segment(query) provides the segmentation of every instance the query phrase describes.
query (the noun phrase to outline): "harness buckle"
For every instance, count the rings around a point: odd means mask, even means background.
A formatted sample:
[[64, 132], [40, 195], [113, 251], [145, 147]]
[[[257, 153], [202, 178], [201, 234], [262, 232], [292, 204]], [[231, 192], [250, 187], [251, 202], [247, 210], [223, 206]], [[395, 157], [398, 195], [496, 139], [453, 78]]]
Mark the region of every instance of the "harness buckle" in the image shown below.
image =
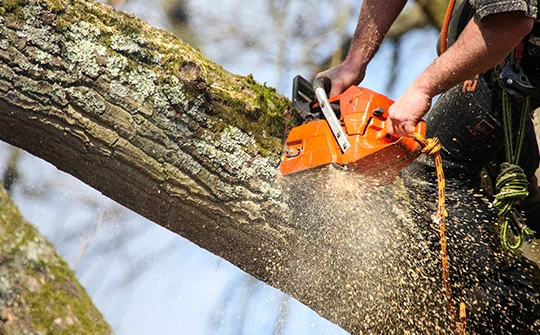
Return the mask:
[[511, 96], [523, 96], [537, 93], [539, 88], [532, 85], [527, 75], [523, 71], [521, 64], [523, 49], [523, 41], [521, 41], [512, 52], [508, 60], [501, 70], [499, 77], [501, 85]]

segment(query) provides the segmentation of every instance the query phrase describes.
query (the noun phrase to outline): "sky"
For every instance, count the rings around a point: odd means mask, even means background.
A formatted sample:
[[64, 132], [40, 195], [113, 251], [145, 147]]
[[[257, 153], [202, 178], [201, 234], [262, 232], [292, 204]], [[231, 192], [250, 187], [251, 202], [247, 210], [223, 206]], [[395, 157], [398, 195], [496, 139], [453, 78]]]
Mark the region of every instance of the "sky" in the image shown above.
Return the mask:
[[[158, 334], [190, 334], [194, 335], [225, 334], [347, 334], [344, 330], [322, 318], [308, 308], [292, 298], [248, 275], [229, 263], [121, 206], [51, 165], [24, 152], [19, 163], [21, 179], [13, 191], [13, 198], [27, 220], [33, 223], [55, 246], [60, 254], [73, 266], [78, 279], [88, 292], [117, 335]], [[300, 46], [292, 42], [284, 48], [289, 65], [284, 70], [276, 71], [276, 58], [268, 55], [269, 51], [277, 50], [278, 38], [267, 36], [266, 48], [257, 50], [245, 47], [232, 36], [217, 43], [201, 44], [201, 50], [206, 56], [218, 62], [227, 70], [242, 75], [252, 74], [257, 81], [277, 88], [280, 93], [290, 97], [292, 78], [297, 74], [310, 75], [302, 65]], [[385, 43], [370, 66], [362, 85], [395, 99], [435, 56], [436, 31], [428, 29], [409, 32], [401, 44], [400, 74], [392, 91], [386, 91], [394, 48]], [[192, 15], [204, 14], [208, 18], [219, 16], [221, 20], [240, 20], [242, 29], [264, 29], [264, 10], [258, 2], [237, 0], [221, 1], [199, 0], [189, 2]], [[166, 18], [162, 10], [151, 1], [130, 0], [120, 10], [132, 13], [153, 25], [166, 29]], [[211, 35], [209, 21], [198, 19], [194, 21], [194, 30], [202, 36]], [[5, 169], [4, 163], [11, 150], [6, 144], [0, 143], [0, 173]], [[79, 259], [81, 249], [88, 241], [88, 247]], [[349, 25], [343, 29], [353, 30], [355, 25]], [[213, 28], [219, 29], [220, 20]]]

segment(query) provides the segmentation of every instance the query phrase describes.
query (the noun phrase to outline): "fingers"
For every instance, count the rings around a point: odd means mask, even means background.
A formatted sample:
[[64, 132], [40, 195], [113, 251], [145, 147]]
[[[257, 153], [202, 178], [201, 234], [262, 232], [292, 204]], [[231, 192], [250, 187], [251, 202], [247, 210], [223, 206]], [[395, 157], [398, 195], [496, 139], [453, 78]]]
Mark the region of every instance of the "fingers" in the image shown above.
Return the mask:
[[332, 97], [341, 94], [348, 87], [342, 87], [344, 86], [342, 82], [339, 77], [334, 76], [333, 73], [332, 69], [325, 71], [318, 74], [317, 74], [315, 78], [324, 77], [330, 79], [331, 86], [330, 87], [329, 97]]
[[392, 118], [389, 118], [386, 120], [387, 124], [386, 129], [388, 134], [389, 134], [395, 137], [408, 137], [414, 133], [417, 125], [412, 122], [401, 122], [398, 120], [392, 120]]
[[387, 132], [391, 135], [398, 137], [410, 136], [416, 131], [416, 127], [418, 123], [431, 107], [431, 98], [425, 94], [411, 86], [390, 106], [387, 121]]
[[400, 103], [399, 99], [389, 108], [389, 115], [386, 121], [387, 123], [387, 133], [395, 137], [407, 137], [411, 135], [415, 132], [416, 126], [418, 122], [411, 118], [410, 108], [404, 110], [400, 108]]

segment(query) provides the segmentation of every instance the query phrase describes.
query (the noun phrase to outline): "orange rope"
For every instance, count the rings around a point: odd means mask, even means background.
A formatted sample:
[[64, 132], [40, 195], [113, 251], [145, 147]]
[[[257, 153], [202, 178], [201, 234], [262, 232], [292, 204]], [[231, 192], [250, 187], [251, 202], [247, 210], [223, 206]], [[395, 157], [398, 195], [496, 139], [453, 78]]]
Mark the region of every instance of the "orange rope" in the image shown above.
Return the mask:
[[[452, 294], [449, 272], [449, 264], [447, 251], [446, 228], [446, 222], [447, 212], [445, 206], [445, 181], [442, 166], [442, 159], [439, 152], [441, 147], [437, 138], [430, 139], [426, 139], [418, 133], [414, 133], [412, 137], [423, 146], [422, 152], [434, 158], [436, 168], [438, 187], [438, 204], [437, 211], [433, 218], [434, 222], [439, 224], [440, 230], [441, 261], [442, 267], [443, 285], [445, 289], [445, 295], [447, 304], [447, 308], [451, 324], [452, 331], [456, 334], [465, 334], [466, 328], [466, 305], [461, 301], [459, 311], [460, 325], [458, 326], [454, 309], [454, 304]], [[447, 43], [449, 24], [455, 4], [455, 0], [450, 0], [446, 12], [441, 32], [440, 45], [440, 54], [444, 53], [447, 49]]]
[[440, 151], [441, 147], [438, 138], [425, 139], [422, 135], [415, 133], [411, 136], [423, 147], [422, 152], [434, 158], [437, 176], [438, 194], [438, 202], [437, 211], [433, 218], [434, 222], [439, 225], [440, 231], [441, 260], [443, 283], [447, 305], [447, 308], [452, 330], [454, 334], [465, 334], [466, 316], [466, 305], [461, 301], [459, 310], [460, 324], [457, 323], [455, 310], [452, 293], [449, 271], [449, 264], [447, 251], [446, 228], [446, 222], [447, 212], [445, 206], [445, 181]]
[[[460, 302], [459, 310], [460, 324], [458, 327], [455, 317], [451, 291], [451, 285], [449, 279], [449, 271], [446, 247], [446, 236], [445, 238], [446, 220], [447, 213], [444, 204], [444, 175], [442, 169], [442, 160], [439, 152], [438, 151], [434, 157], [437, 172], [439, 200], [437, 213], [435, 219], [438, 217], [442, 218], [440, 226], [441, 255], [443, 266], [443, 283], [446, 293], [448, 311], [454, 333], [459, 334], [466, 334], [466, 306], [464, 302]], [[440, 47], [440, 54], [444, 53], [447, 49], [447, 42], [449, 25], [455, 4], [455, 0], [449, 0], [441, 32]], [[425, 147], [420, 140], [427, 141], [421, 137], [417, 140]], [[437, 142], [440, 150], [440, 145], [437, 138]], [[419, 134], [415, 134], [416, 139]]]
[[455, 4], [455, 0], [450, 0], [446, 11], [445, 16], [441, 30], [440, 47], [440, 54], [444, 53], [447, 49], [447, 41], [449, 25]]
[[466, 304], [463, 302], [461, 302], [459, 307], [459, 311], [461, 326], [459, 330], [458, 334], [466, 334]]

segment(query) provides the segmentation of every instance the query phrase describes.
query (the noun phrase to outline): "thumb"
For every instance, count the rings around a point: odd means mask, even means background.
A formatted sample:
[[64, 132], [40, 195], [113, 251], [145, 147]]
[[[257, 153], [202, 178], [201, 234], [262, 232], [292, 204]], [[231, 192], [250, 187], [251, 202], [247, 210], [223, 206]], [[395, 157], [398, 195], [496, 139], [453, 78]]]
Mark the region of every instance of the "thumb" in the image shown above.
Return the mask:
[[394, 123], [393, 123], [391, 118], [390, 117], [386, 119], [386, 130], [388, 134], [394, 136]]

